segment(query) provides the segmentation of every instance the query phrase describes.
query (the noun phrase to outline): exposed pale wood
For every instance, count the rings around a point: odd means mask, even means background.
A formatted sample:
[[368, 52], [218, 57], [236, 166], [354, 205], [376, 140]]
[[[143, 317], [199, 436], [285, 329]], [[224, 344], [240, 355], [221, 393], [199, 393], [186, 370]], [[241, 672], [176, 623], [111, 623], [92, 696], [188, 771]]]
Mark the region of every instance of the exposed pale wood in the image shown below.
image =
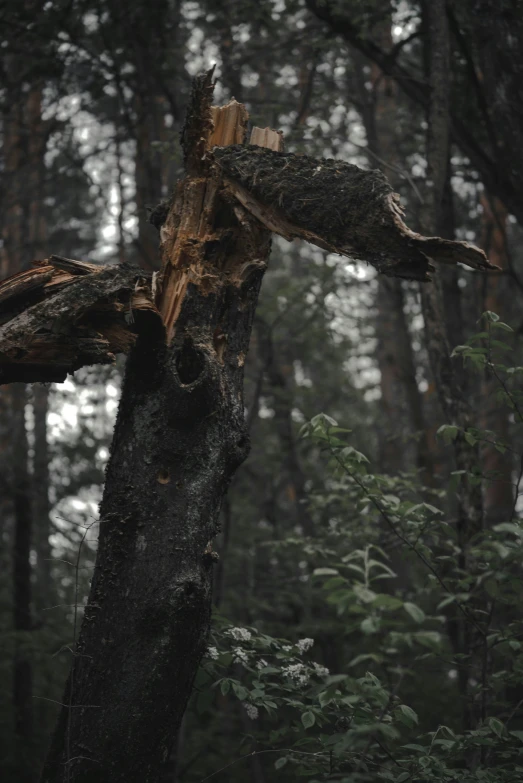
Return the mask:
[[14, 297], [25, 295], [36, 289], [41, 288], [50, 281], [53, 275], [53, 270], [50, 266], [45, 266], [40, 268], [33, 268], [12, 276], [4, 280], [0, 287], [0, 303], [4, 302]]
[[244, 105], [239, 103], [233, 98], [229, 103], [221, 107], [211, 106], [211, 113], [214, 127], [207, 144], [208, 150], [215, 146], [225, 146], [237, 144], [242, 144], [244, 141], [249, 115]]
[[277, 152], [283, 152], [284, 146], [283, 132], [274, 130], [268, 127], [264, 128], [254, 127], [251, 132], [250, 144], [270, 149]]
[[[171, 211], [161, 230], [161, 251], [163, 260], [161, 275], [161, 293], [159, 307], [166, 330], [168, 344], [172, 341], [176, 331], [176, 324], [189, 284], [195, 284], [202, 292], [209, 293], [217, 290], [227, 282], [231, 282], [231, 277], [215, 267], [206, 256], [206, 250], [212, 242], [219, 244], [223, 239], [226, 230], [215, 228], [215, 212], [221, 184], [221, 172], [213, 166], [204, 177], [188, 177], [178, 186]], [[207, 151], [216, 146], [234, 145], [244, 141], [248, 119], [248, 113], [244, 106], [233, 99], [223, 107], [210, 106], [213, 127], [206, 144]]]

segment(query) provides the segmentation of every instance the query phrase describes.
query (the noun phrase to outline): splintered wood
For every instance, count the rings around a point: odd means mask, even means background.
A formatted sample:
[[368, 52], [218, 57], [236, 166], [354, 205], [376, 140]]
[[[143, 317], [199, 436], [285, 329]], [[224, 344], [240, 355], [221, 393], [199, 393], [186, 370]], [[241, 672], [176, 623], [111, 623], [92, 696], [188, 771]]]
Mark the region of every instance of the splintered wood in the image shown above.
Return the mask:
[[209, 137], [207, 144], [207, 149], [211, 149], [215, 146], [224, 146], [236, 144], [243, 144], [249, 115], [244, 105], [232, 99], [229, 103], [221, 107], [211, 106], [211, 114], [213, 125], [213, 129]]
[[[249, 115], [245, 107], [233, 99], [223, 107], [210, 106], [199, 109], [209, 111], [210, 122], [204, 119], [199, 127], [209, 128], [207, 140], [198, 140], [205, 151], [198, 170], [192, 167], [187, 177], [178, 184], [167, 219], [161, 230], [162, 271], [160, 277], [160, 294], [158, 304], [166, 330], [168, 344], [174, 339], [178, 318], [190, 284], [205, 294], [217, 293], [224, 285], [241, 285], [254, 266], [265, 266], [265, 231], [263, 231], [262, 250], [253, 244], [252, 216], [246, 213], [239, 201], [228, 199], [223, 185], [221, 172], [214, 162], [212, 150], [245, 143]], [[282, 149], [283, 143], [281, 131], [255, 128], [250, 142], [276, 150]], [[216, 351], [220, 360], [223, 353], [223, 339]]]
[[283, 152], [284, 146], [283, 132], [274, 130], [267, 127], [265, 128], [254, 127], [251, 132], [250, 143], [252, 145], [263, 147], [278, 152]]
[[147, 275], [136, 268], [127, 266], [105, 267], [52, 255], [48, 260], [35, 263], [32, 268], [4, 280], [0, 285], [0, 383], [19, 381], [34, 382], [63, 381], [68, 373], [86, 365], [113, 363], [116, 353], [129, 351], [138, 336], [134, 323], [137, 313], [146, 313], [159, 323], [159, 315], [153, 302]]

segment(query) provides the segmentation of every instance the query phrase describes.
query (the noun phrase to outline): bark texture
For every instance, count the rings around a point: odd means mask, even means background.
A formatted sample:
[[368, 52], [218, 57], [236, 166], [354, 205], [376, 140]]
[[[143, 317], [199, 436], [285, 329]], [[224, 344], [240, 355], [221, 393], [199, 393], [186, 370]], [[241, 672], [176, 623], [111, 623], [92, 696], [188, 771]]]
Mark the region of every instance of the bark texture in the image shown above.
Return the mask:
[[423, 236], [409, 229], [402, 220], [403, 212], [398, 198], [380, 170], [367, 171], [339, 160], [312, 158], [308, 156], [283, 153], [252, 146], [233, 146], [214, 150], [214, 156], [227, 178], [231, 193], [269, 228], [288, 239], [298, 237], [331, 251], [368, 262], [384, 275], [429, 281], [429, 274], [434, 268], [430, 260], [451, 264], [461, 262], [477, 269], [494, 269], [482, 251], [467, 243]]
[[[514, 505], [514, 491], [512, 475], [514, 467], [514, 457], [510, 450], [501, 453], [491, 446], [485, 444], [482, 452], [484, 473], [486, 477], [484, 499], [486, 526], [494, 525], [511, 519]], [[509, 271], [509, 251], [506, 231], [507, 215], [505, 207], [495, 198], [490, 199], [484, 193], [481, 202], [483, 207], [482, 218], [482, 246], [503, 270]], [[510, 439], [509, 428], [510, 414], [507, 408], [499, 404], [495, 394], [499, 391], [499, 381], [487, 374], [482, 382], [482, 396], [486, 403], [482, 424], [484, 428], [495, 433], [496, 438], [507, 443]], [[498, 313], [504, 319], [511, 314], [509, 308], [512, 303], [512, 298], [509, 288], [509, 276], [504, 276], [488, 280], [488, 286], [482, 281], [481, 310]]]
[[[377, 345], [376, 356], [380, 372], [381, 408], [383, 415], [383, 425], [379, 433], [380, 469], [388, 474], [407, 467], [413, 457], [418, 468], [424, 470], [423, 481], [431, 483], [432, 465], [422, 401], [416, 378], [414, 357], [405, 309], [404, 283], [399, 279], [390, 279], [382, 275], [378, 277], [376, 331]], [[377, 161], [393, 187], [397, 187], [400, 177], [399, 158], [400, 140], [399, 135], [398, 84], [374, 62], [370, 61], [371, 92], [367, 87], [367, 76], [365, 69], [369, 60], [353, 47], [352, 56], [355, 61], [358, 98], [362, 106], [362, 117], [367, 138], [369, 163], [373, 168]], [[392, 49], [392, 9], [390, 0], [381, 0], [376, 6], [379, 19], [372, 31], [373, 39], [381, 48]], [[405, 436], [416, 434], [412, 448], [406, 448]]]
[[30, 634], [33, 628], [32, 612], [31, 567], [29, 558], [32, 534], [32, 521], [30, 487], [27, 461], [28, 455], [27, 435], [25, 426], [26, 388], [24, 384], [16, 384], [8, 390], [11, 400], [12, 427], [11, 431], [12, 445], [11, 495], [15, 521], [13, 543], [13, 626], [15, 634], [13, 669], [13, 702], [15, 726], [16, 755], [22, 783], [32, 781], [31, 763], [27, 761], [31, 754], [33, 737], [32, 667]]
[[138, 268], [122, 265], [115, 267], [104, 267], [52, 256], [47, 262], [37, 262], [31, 269], [8, 278], [0, 286], [0, 301], [2, 308], [0, 319], [0, 383], [18, 381], [35, 382], [63, 381], [68, 374], [85, 365], [113, 363], [116, 352], [128, 351], [135, 340], [136, 326], [147, 328], [161, 327], [157, 311], [152, 301], [149, 277]]
[[[193, 679], [205, 647], [210, 616], [212, 565], [216, 558], [211, 542], [218, 530], [221, 502], [233, 473], [249, 451], [243, 404], [243, 367], [256, 303], [270, 245], [270, 233], [220, 191], [220, 176], [202, 156], [213, 128], [210, 106], [212, 87], [209, 74], [196, 82], [184, 138], [188, 175], [179, 186], [162, 232], [162, 289], [158, 303], [167, 327], [168, 341], [139, 335], [128, 363], [100, 513], [100, 540], [95, 575], [57, 730], [42, 781], [156, 783], [166, 762], [191, 690]], [[246, 114], [239, 113], [242, 134]]]
[[[32, 486], [32, 507], [34, 526], [33, 537], [37, 560], [35, 571], [36, 582], [35, 601], [35, 609], [40, 612], [46, 607], [53, 605], [51, 598], [55, 593], [51, 565], [51, 547], [49, 537], [53, 531], [50, 519], [51, 504], [49, 497], [49, 468], [50, 456], [48, 443], [47, 420], [49, 397], [49, 386], [38, 384], [33, 387], [32, 394], [32, 403], [34, 419], [34, 448]], [[39, 614], [40, 622], [43, 614]]]
[[[468, 445], [461, 431], [470, 425], [470, 411], [464, 396], [449, 350], [444, 316], [443, 287], [439, 278], [429, 290], [422, 289], [421, 296], [429, 359], [440, 403], [447, 422], [458, 426], [461, 430], [455, 441], [454, 452], [457, 470], [463, 471], [462, 481], [457, 494], [457, 535], [460, 552], [459, 564], [464, 573], [474, 573], [475, 565], [470, 554], [470, 542], [483, 526], [483, 504], [481, 484], [474, 482], [475, 467], [479, 464], [479, 448]], [[427, 175], [428, 185], [423, 220], [425, 230], [437, 230], [443, 221], [445, 192], [449, 154], [449, 101], [450, 65], [449, 32], [445, 0], [433, 0], [425, 5], [429, 40], [429, 71], [431, 90], [427, 140]], [[478, 724], [477, 704], [471, 686], [471, 680], [474, 662], [473, 653], [478, 644], [476, 632], [469, 620], [460, 617], [450, 621], [456, 653], [464, 655], [464, 662], [458, 673], [460, 691], [463, 699], [463, 730], [474, 728]]]

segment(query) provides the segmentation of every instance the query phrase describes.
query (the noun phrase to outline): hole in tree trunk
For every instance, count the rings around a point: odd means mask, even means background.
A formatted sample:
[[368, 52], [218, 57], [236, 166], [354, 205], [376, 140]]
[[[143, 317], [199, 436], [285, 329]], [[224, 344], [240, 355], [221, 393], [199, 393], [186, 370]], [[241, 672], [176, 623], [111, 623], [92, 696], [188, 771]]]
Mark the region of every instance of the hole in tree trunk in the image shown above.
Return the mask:
[[201, 375], [205, 368], [205, 359], [202, 352], [196, 349], [191, 342], [185, 341], [180, 352], [176, 358], [176, 369], [179, 377], [182, 384], [187, 385], [195, 382]]
[[168, 468], [161, 468], [157, 476], [157, 481], [162, 484], [168, 484], [170, 481], [170, 473]]

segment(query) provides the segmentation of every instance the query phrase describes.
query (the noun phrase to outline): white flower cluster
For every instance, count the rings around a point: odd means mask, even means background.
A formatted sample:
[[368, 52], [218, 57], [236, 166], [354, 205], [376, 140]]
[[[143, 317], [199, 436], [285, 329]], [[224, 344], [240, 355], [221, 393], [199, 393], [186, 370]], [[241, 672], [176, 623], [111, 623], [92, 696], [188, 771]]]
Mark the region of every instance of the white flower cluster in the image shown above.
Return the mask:
[[225, 634], [229, 636], [238, 641], [247, 641], [251, 640], [252, 636], [251, 632], [244, 628], [236, 627], [235, 628], [231, 628], [226, 631], [225, 630]]
[[307, 652], [314, 644], [314, 640], [311, 638], [304, 638], [296, 643], [296, 647], [297, 647], [300, 653]]
[[256, 662], [256, 668], [259, 670], [263, 668], [268, 666], [268, 663], [265, 659], [261, 658], [260, 660]]
[[248, 717], [252, 720], [255, 720], [258, 716], [258, 711], [257, 707], [249, 703], [244, 703], [244, 707]]
[[248, 652], [240, 647], [236, 647], [232, 649], [233, 658], [233, 662], [237, 663], [246, 664], [248, 663]]
[[207, 648], [206, 655], [213, 660], [217, 660], [219, 656], [219, 653], [216, 647], [211, 646]]
[[281, 649], [285, 652], [288, 652], [292, 650], [292, 645], [283, 645]]
[[307, 668], [304, 664], [299, 663], [297, 664], [293, 664], [286, 667], [282, 667], [282, 674], [295, 682], [299, 685], [306, 685], [309, 680], [309, 674]]
[[314, 661], [313, 665], [315, 672], [316, 675], [320, 677], [325, 677], [329, 675], [329, 669], [315, 662]]

